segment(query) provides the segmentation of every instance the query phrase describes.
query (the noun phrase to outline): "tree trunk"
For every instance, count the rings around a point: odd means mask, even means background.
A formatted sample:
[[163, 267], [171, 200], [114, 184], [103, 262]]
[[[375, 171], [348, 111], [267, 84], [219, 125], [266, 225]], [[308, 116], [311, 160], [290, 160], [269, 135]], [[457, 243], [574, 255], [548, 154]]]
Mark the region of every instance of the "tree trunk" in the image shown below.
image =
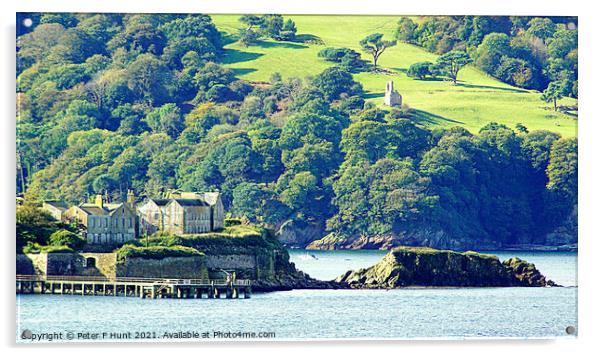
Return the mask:
[[555, 98], [553, 99], [554, 107], [554, 111], [557, 111], [557, 99]]

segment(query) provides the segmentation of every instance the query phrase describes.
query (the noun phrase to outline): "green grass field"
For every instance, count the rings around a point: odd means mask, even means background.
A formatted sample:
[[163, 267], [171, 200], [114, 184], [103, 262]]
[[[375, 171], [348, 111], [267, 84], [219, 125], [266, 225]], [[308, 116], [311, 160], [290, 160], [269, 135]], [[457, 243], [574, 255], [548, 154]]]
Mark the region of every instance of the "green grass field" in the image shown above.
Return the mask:
[[[416, 110], [418, 119], [428, 125], [452, 126], [461, 125], [475, 133], [487, 123], [493, 121], [505, 124], [513, 128], [518, 123], [524, 124], [529, 130], [546, 129], [568, 137], [577, 136], [577, 118], [552, 111], [552, 106], [541, 101], [539, 92], [520, 89], [501, 82], [472, 67], [468, 67], [460, 71], [457, 85], [441, 80], [413, 80], [404, 74], [411, 64], [421, 61], [435, 61], [437, 56], [413, 45], [399, 43], [384, 52], [378, 63], [380, 67], [390, 70], [390, 74], [365, 72], [353, 75], [362, 84], [366, 92], [365, 98], [380, 105], [383, 99], [386, 81], [393, 80], [395, 87], [402, 95], [404, 103]], [[317, 74], [332, 64], [317, 57], [317, 53], [324, 47], [347, 47], [361, 52], [358, 42], [368, 34], [379, 32], [392, 39], [399, 16], [289, 16], [297, 23], [297, 36], [309, 35], [318, 36], [325, 44], [320, 45], [292, 42], [263, 41], [256, 45], [244, 48], [235, 42], [227, 44], [224, 60], [226, 66], [234, 70], [239, 78], [254, 81], [267, 81], [272, 73], [278, 72], [285, 78], [295, 76], [300, 78]], [[239, 15], [212, 15], [213, 19], [219, 30], [232, 35], [236, 34], [241, 25], [238, 21]], [[575, 99], [564, 98], [560, 104], [575, 104]], [[371, 59], [364, 54], [364, 59]]]

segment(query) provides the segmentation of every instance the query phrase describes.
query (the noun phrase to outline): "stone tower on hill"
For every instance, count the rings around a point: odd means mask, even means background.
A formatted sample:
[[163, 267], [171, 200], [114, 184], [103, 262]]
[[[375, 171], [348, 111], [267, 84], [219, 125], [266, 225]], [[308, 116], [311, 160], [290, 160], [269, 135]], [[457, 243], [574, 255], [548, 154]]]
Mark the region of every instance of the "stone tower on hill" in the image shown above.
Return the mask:
[[402, 104], [402, 96], [395, 90], [394, 89], [393, 81], [388, 81], [386, 86], [386, 90], [384, 100], [384, 104], [388, 106], [399, 106], [399, 108]]

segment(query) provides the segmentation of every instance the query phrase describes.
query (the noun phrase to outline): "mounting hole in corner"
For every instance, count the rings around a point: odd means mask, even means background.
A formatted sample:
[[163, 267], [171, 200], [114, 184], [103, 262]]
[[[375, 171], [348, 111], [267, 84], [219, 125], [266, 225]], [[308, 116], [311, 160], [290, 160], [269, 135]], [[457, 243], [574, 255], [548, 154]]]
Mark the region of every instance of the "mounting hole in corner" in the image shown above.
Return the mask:
[[576, 328], [573, 326], [567, 326], [565, 330], [568, 335], [574, 335], [576, 332]]

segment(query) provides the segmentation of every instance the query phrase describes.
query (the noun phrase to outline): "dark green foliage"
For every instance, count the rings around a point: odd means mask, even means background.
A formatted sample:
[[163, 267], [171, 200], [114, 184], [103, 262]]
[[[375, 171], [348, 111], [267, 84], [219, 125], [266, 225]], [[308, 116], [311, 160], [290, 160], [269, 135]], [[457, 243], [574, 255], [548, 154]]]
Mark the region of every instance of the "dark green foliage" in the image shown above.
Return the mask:
[[428, 18], [417, 27], [410, 19], [404, 17], [400, 19], [397, 34], [399, 41], [415, 43], [434, 53], [443, 54], [455, 50], [467, 51], [474, 60], [476, 66], [493, 76], [507, 83], [524, 88], [544, 90], [550, 81], [566, 80], [567, 94], [576, 97], [577, 93], [574, 84], [577, 80], [577, 30], [566, 25], [574, 19], [564, 17], [545, 17], [469, 16], [437, 16]]
[[249, 29], [240, 29], [239, 32], [239, 43], [243, 45], [245, 47], [247, 47], [254, 44], [260, 39], [261, 35], [259, 32]]
[[551, 190], [560, 192], [569, 198], [571, 202], [576, 203], [578, 180], [578, 158], [577, 139], [562, 139], [557, 141], [552, 145], [547, 173], [549, 178], [548, 187]]
[[83, 30], [79, 28], [69, 28], [63, 32], [59, 39], [57, 44], [51, 49], [47, 60], [52, 63], [82, 63], [89, 57], [95, 54], [102, 53], [104, 50], [104, 46], [93, 38]]
[[376, 69], [378, 59], [386, 49], [395, 45], [396, 45], [396, 41], [383, 40], [383, 34], [375, 33], [367, 36], [359, 42], [361, 46], [363, 51], [371, 55], [373, 59], [373, 65]]
[[521, 88], [531, 88], [540, 86], [540, 79], [538, 75], [537, 69], [532, 66], [529, 62], [516, 58], [511, 58], [503, 56], [495, 72], [495, 76], [505, 82]]
[[458, 72], [466, 65], [472, 62], [471, 58], [470, 58], [466, 52], [458, 51], [450, 51], [441, 56], [437, 60], [437, 65], [440, 69], [442, 74], [449, 78], [455, 84], [457, 81]]
[[81, 249], [85, 245], [86, 241], [81, 237], [77, 234], [67, 230], [62, 229], [56, 231], [50, 235], [49, 240], [49, 245], [54, 246], [65, 246], [77, 250]]
[[545, 18], [540, 17], [531, 19], [528, 24], [527, 34], [538, 38], [544, 41], [544, 42], [548, 39], [553, 36], [556, 30], [556, 26], [550, 18]]
[[60, 24], [66, 28], [76, 26], [78, 22], [74, 14], [68, 13], [47, 13], [41, 15], [39, 22], [40, 24], [51, 23], [56, 23]]
[[175, 104], [172, 103], [166, 104], [154, 110], [148, 114], [145, 120], [149, 127], [156, 133], [164, 133], [173, 138], [177, 138], [184, 128], [184, 119], [179, 108]]
[[563, 97], [566, 93], [566, 88], [561, 81], [554, 81], [549, 83], [548, 87], [544, 90], [541, 96], [541, 100], [547, 103], [553, 102], [554, 111], [558, 110], [557, 101]]
[[158, 248], [163, 247], [167, 254], [171, 250], [189, 251], [188, 247], [204, 254], [231, 254], [244, 251], [247, 253], [251, 251], [259, 252], [265, 255], [281, 248], [277, 240], [267, 229], [250, 225], [235, 225], [230, 227], [226, 227], [223, 231], [193, 235], [180, 236], [172, 235], [157, 235], [149, 238], [146, 241], [138, 240], [129, 245], [123, 247], [127, 249], [141, 249], [135, 246], [144, 246], [148, 243], [149, 248], [154, 247]]
[[201, 90], [206, 91], [213, 86], [218, 84], [227, 85], [235, 80], [233, 72], [229, 69], [225, 68], [220, 65], [213, 62], [207, 62], [196, 74], [194, 77], [194, 82]]
[[[18, 152], [18, 191], [38, 201], [51, 198], [77, 204], [99, 193], [114, 201], [121, 201], [130, 188], [139, 196], [158, 197], [169, 191], [221, 191], [226, 209], [232, 216], [275, 229], [286, 221], [317, 226], [339, 236], [394, 235], [426, 230], [477, 241], [492, 241], [509, 244], [541, 236], [560, 224], [576, 202], [576, 143], [560, 143], [558, 135], [517, 126], [514, 130], [497, 124], [487, 125], [477, 136], [459, 128], [429, 130], [414, 122], [411, 110], [384, 110], [365, 103], [364, 91], [351, 75], [365, 66], [357, 52], [347, 48], [324, 48], [319, 56], [336, 65], [309, 79], [285, 78], [275, 73], [267, 84], [238, 80], [235, 72], [220, 65], [222, 40], [209, 17], [204, 15], [94, 15], [78, 17], [75, 26], [67, 18], [41, 24], [19, 38], [18, 63], [18, 93], [22, 116], [17, 124]], [[556, 97], [576, 94], [577, 60], [577, 30], [559, 29], [543, 41], [526, 33], [530, 20], [461, 16], [429, 18], [416, 27], [410, 19], [401, 19], [397, 39], [418, 44], [443, 54], [437, 64], [418, 63], [408, 68], [408, 75], [420, 78], [446, 76], [455, 81], [459, 70], [470, 61], [469, 53], [482, 65], [507, 82], [524, 88], [552, 83]], [[179, 238], [149, 240], [157, 244], [217, 247], [226, 238], [233, 249], [251, 243], [266, 249], [271, 237], [246, 229], [195, 237], [181, 242]], [[241, 17], [255, 44], [259, 37], [290, 41], [296, 25], [279, 15]], [[39, 215], [34, 225], [18, 217], [18, 247], [38, 251], [46, 248], [50, 234], [63, 227]], [[374, 33], [360, 42], [376, 64], [379, 54], [393, 43]], [[231, 238], [235, 235], [251, 237], [247, 242]]]
[[112, 51], [115, 51], [119, 48], [123, 48], [128, 51], [135, 51], [141, 53], [147, 53], [155, 55], [161, 54], [167, 42], [164, 33], [154, 24], [141, 17], [133, 17], [128, 22], [124, 30], [116, 35], [107, 43], [107, 48]]
[[339, 63], [341, 67], [348, 71], [357, 71], [365, 69], [366, 65], [364, 61], [361, 58], [361, 54], [351, 49], [347, 48], [340, 48], [328, 47], [323, 49], [318, 52], [318, 57], [323, 58], [327, 61]]
[[239, 42], [244, 46], [249, 46], [254, 44], [263, 36], [279, 41], [295, 41], [297, 29], [295, 24], [290, 18], [285, 21], [282, 15], [273, 14], [259, 16], [253, 15], [244, 15], [239, 18], [239, 21], [247, 26], [239, 31]]
[[164, 48], [162, 58], [171, 68], [182, 69], [183, 65], [181, 61], [186, 53], [193, 51], [198, 54], [199, 58], [202, 60], [216, 60], [217, 48], [207, 39], [202, 37], [198, 38], [194, 37], [187, 37], [180, 39], [176, 39]]
[[285, 22], [282, 15], [264, 15], [260, 18], [262, 19], [260, 27], [264, 34], [265, 35], [279, 41], [291, 41], [295, 39], [296, 31], [297, 31], [296, 26], [292, 20], [288, 18]]
[[499, 67], [502, 60], [502, 57], [511, 55], [510, 39], [506, 34], [500, 33], [490, 33], [484, 37], [482, 42], [477, 49], [475, 63], [481, 69], [488, 73], [495, 73], [496, 69]]
[[150, 129], [147, 124], [143, 120], [145, 114], [143, 110], [130, 104], [125, 104], [115, 108], [111, 113], [111, 115], [115, 120], [120, 122], [118, 132], [124, 135], [138, 135], [146, 131], [149, 131]]
[[126, 78], [128, 86], [138, 98], [142, 99], [149, 104], [160, 104], [166, 102], [168, 94], [167, 86], [171, 79], [171, 74], [167, 66], [156, 57], [151, 54], [142, 54], [133, 63], [128, 66], [126, 74]]
[[360, 94], [362, 90], [361, 85], [353, 80], [352, 75], [347, 71], [334, 67], [332, 67], [325, 70], [313, 79], [312, 85], [319, 90], [322, 91], [326, 100], [331, 101], [340, 98], [341, 94], [354, 95]]
[[54, 246], [50, 245], [46, 246], [36, 243], [32, 243], [34, 244], [29, 244], [24, 247], [22, 253], [30, 253], [34, 254], [43, 253], [72, 253], [76, 251], [68, 246]]
[[225, 227], [229, 227], [239, 225], [243, 224], [242, 223], [242, 221], [240, 219], [232, 218], [226, 218], [224, 221], [224, 225]]
[[189, 38], [206, 38], [212, 46], [214, 50], [220, 50], [222, 45], [221, 35], [213, 23], [210, 16], [202, 14], [192, 14], [182, 18], [177, 18], [160, 26], [161, 29], [169, 40]]
[[203, 256], [204, 254], [193, 248], [182, 246], [157, 246], [139, 247], [131, 245], [125, 245], [115, 251], [118, 264], [119, 263], [124, 263], [129, 258], [156, 259], [162, 259], [172, 257], [192, 257]]
[[412, 43], [415, 41], [417, 26], [410, 18], [406, 17], [401, 17], [398, 22], [398, 26], [396, 34], [397, 39], [402, 42], [408, 43]]
[[358, 110], [364, 109], [363, 108], [365, 103], [364, 99], [360, 96], [356, 95], [354, 95], [342, 99], [338, 108], [340, 110], [348, 115], [349, 115]]
[[231, 90], [226, 86], [222, 84], [213, 85], [206, 93], [205, 96], [205, 100], [219, 103], [227, 101], [233, 98], [233, 94]]
[[64, 64], [66, 65], [54, 66], [47, 74], [47, 79], [51, 81], [55, 82], [57, 89], [63, 90], [64, 89], [68, 89], [79, 83], [87, 81], [90, 77], [86, 74], [86, 70], [85, 66], [77, 64]]
[[433, 65], [431, 62], [420, 62], [412, 64], [408, 69], [407, 72], [408, 77], [424, 80], [427, 76], [432, 76], [435, 74], [431, 72], [431, 69]]
[[25, 246], [33, 244], [47, 245], [50, 236], [62, 227], [60, 223], [55, 220], [46, 212], [41, 209], [30, 204], [26, 204], [22, 205], [18, 205], [16, 212], [16, 248], [17, 252], [21, 252]]

